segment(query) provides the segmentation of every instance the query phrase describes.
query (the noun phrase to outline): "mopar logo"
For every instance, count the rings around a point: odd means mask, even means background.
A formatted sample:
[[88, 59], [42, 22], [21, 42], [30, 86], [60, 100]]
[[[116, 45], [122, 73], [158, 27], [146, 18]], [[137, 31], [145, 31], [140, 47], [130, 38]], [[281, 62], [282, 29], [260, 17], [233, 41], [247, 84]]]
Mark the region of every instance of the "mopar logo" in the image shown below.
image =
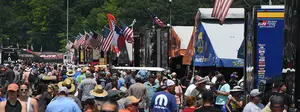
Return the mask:
[[162, 94], [161, 94], [157, 96], [156, 96], [155, 100], [154, 105], [155, 108], [166, 109], [166, 107], [168, 103], [168, 99], [166, 95]]

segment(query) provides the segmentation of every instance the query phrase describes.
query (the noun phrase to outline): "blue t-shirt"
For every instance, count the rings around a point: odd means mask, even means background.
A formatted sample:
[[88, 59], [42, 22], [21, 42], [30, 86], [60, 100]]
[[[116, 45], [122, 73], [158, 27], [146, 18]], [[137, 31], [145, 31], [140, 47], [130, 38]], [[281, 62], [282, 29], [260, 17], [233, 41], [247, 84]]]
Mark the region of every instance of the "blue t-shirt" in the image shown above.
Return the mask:
[[47, 107], [46, 112], [81, 112], [80, 108], [79, 107], [75, 102], [75, 101], [67, 97], [58, 97], [58, 98], [50, 103], [49, 104]]
[[[216, 99], [216, 103], [214, 104], [219, 105], [225, 105], [228, 99], [228, 96], [222, 95], [217, 95]], [[230, 85], [226, 83], [227, 84], [222, 85], [218, 90], [222, 92], [230, 92]]]
[[153, 112], [176, 112], [177, 108], [176, 100], [175, 96], [167, 92], [161, 91], [162, 92], [158, 92], [154, 94], [150, 104], [150, 108], [151, 108]]

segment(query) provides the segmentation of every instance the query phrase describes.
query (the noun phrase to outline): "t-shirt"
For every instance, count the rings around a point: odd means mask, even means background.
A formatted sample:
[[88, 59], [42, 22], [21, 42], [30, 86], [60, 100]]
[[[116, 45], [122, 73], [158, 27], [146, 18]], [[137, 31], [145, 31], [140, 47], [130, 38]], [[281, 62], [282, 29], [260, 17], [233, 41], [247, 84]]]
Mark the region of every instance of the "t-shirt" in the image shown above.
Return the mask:
[[292, 103], [292, 101], [289, 95], [285, 94], [285, 93], [271, 92], [267, 92], [262, 101], [262, 103], [266, 105], [267, 104], [269, 103], [269, 98], [270, 100], [271, 96], [282, 96], [280, 97], [284, 98], [284, 104], [288, 106]]
[[94, 79], [88, 78], [86, 79], [85, 79], [79, 84], [78, 89], [80, 89], [82, 92], [82, 98], [79, 100], [84, 101], [87, 99], [92, 98], [94, 97], [91, 95], [90, 96], [90, 91], [94, 89], [97, 84], [97, 83]]
[[[214, 104], [219, 105], [225, 105], [228, 99], [228, 96], [222, 95], [217, 95], [216, 99], [216, 103]], [[221, 86], [220, 84], [221, 88], [220, 86], [219, 91], [224, 92], [230, 92], [230, 85], [229, 84], [225, 84]]]
[[145, 85], [141, 83], [136, 83], [132, 85], [131, 85], [128, 90], [128, 94], [131, 96], [135, 96], [136, 98], [141, 99], [141, 101], [138, 106], [140, 108], [144, 108], [146, 102], [146, 98], [148, 97], [147, 89]]
[[187, 96], [191, 96], [192, 91], [197, 87], [193, 84], [192, 84], [189, 86], [188, 87], [184, 95]]
[[65, 97], [58, 97], [55, 101], [51, 102], [47, 107], [46, 112], [81, 112], [80, 108], [79, 107], [74, 101], [69, 98]]
[[181, 111], [183, 112], [193, 112], [197, 109], [195, 108], [185, 108], [185, 109]]
[[204, 106], [200, 108], [195, 111], [196, 112], [223, 112], [219, 109], [211, 106]]
[[16, 100], [18, 101], [14, 104], [16, 105], [12, 105], [9, 101], [6, 101], [5, 110], [8, 112], [21, 112], [22, 110], [22, 106], [19, 100]]
[[167, 92], [163, 91], [155, 93], [152, 99], [150, 105], [151, 110], [152, 108], [152, 112], [175, 112], [177, 110], [177, 106], [175, 96]]
[[243, 112], [261, 112], [261, 111], [264, 107], [264, 105], [260, 104], [261, 103], [257, 104], [257, 105], [252, 102], [249, 102], [244, 108]]

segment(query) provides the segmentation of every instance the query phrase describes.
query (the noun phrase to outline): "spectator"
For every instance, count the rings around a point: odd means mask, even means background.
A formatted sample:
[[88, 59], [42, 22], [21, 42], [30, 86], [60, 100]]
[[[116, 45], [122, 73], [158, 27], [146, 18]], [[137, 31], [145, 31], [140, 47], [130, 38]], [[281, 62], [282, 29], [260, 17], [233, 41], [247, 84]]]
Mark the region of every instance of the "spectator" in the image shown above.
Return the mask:
[[195, 80], [194, 81], [190, 81], [194, 83], [190, 83], [190, 84], [186, 90], [184, 95], [187, 96], [191, 96], [192, 91], [196, 88], [196, 84], [195, 86], [194, 82], [198, 82], [200, 78], [200, 76], [196, 75], [195, 77], [197, 78], [191, 78]]
[[262, 111], [262, 110], [264, 107], [264, 105], [260, 103], [261, 99], [260, 100], [261, 96], [261, 91], [260, 93], [258, 89], [255, 89], [251, 91], [250, 94], [250, 101], [244, 108], [243, 112], [256, 112], [260, 111], [258, 112]]
[[203, 106], [202, 106], [198, 109], [194, 112], [222, 112], [219, 108], [213, 107], [213, 99], [214, 101], [213, 93], [211, 92], [205, 91], [207, 92], [203, 92], [202, 95], [203, 102]]
[[192, 96], [188, 96], [185, 98], [186, 102], [186, 107], [188, 108], [186, 108], [181, 112], [194, 112], [196, 109], [196, 98]]
[[176, 99], [174, 95], [175, 94], [174, 89], [175, 91], [175, 85], [174, 81], [170, 80], [167, 80], [166, 83], [167, 88], [163, 91], [162, 91], [155, 93], [153, 97], [149, 107], [152, 112], [173, 112], [177, 111]]
[[38, 112], [38, 103], [36, 99], [32, 98], [30, 98], [28, 93], [29, 91], [29, 89], [27, 85], [25, 84], [21, 84], [20, 86], [19, 97], [19, 101], [20, 99], [21, 103], [25, 103], [26, 107], [26, 112]]
[[230, 77], [231, 77], [229, 82], [229, 86], [230, 84], [231, 89], [236, 86], [238, 85], [238, 77], [237, 72], [233, 72]]
[[94, 89], [97, 84], [97, 83], [93, 78], [92, 72], [91, 74], [88, 70], [86, 73], [86, 79], [85, 79], [79, 84], [78, 89], [78, 97], [81, 101], [83, 104], [85, 100], [91, 98], [93, 98], [93, 96], [91, 96], [90, 91]]
[[285, 109], [284, 105], [284, 101], [283, 97], [279, 96], [272, 96], [272, 98], [270, 100], [271, 104], [270, 102], [270, 108], [272, 112], [287, 112]]
[[50, 103], [47, 107], [46, 112], [81, 112], [80, 108], [78, 106], [72, 99], [68, 98], [67, 99], [68, 93], [68, 89], [65, 87], [60, 87], [58, 91], [58, 98]]
[[100, 111], [101, 112], [118, 112], [119, 109], [118, 104], [115, 100], [109, 99], [107, 99], [107, 100], [103, 102], [102, 107]]
[[101, 104], [102, 106], [104, 99], [105, 101], [105, 97], [108, 95], [107, 91], [105, 91], [101, 85], [96, 85], [94, 89], [90, 91], [90, 94], [94, 96], [95, 97], [94, 101], [95, 99], [95, 103], [96, 105], [98, 110], [101, 110]]
[[223, 105], [225, 105], [228, 99], [228, 97], [230, 93], [230, 85], [226, 83], [225, 79], [223, 75], [220, 75], [217, 77], [217, 81], [221, 83], [220, 84], [218, 88], [215, 92], [217, 95], [216, 99], [215, 106], [216, 107], [220, 109], [222, 109]]
[[175, 87], [175, 94], [176, 92], [175, 96], [176, 100], [176, 104], [177, 104], [179, 109], [177, 110], [181, 109], [182, 109], [183, 104], [182, 106], [183, 102], [183, 94], [182, 96], [183, 93], [181, 85], [177, 84], [179, 83], [178, 80], [172, 80], [174, 81], [176, 86]]
[[0, 112], [26, 112], [26, 105], [23, 104], [25, 103], [21, 103], [17, 98], [18, 94], [18, 90], [19, 88], [17, 84], [13, 83], [11, 84], [9, 84], [7, 88], [7, 93], [8, 97], [7, 101], [0, 102]]
[[85, 109], [84, 107], [84, 112], [98, 112], [98, 109], [95, 103], [95, 100], [93, 99], [87, 99], [85, 102], [85, 107], [84, 105]]
[[40, 112], [45, 112], [45, 110], [47, 106], [56, 95], [56, 89], [55, 85], [51, 84], [47, 86], [47, 91], [42, 93], [41, 95], [38, 95], [34, 98], [38, 99], [39, 111]]
[[192, 96], [196, 98], [196, 102], [197, 106], [198, 107], [202, 106], [203, 99], [202, 98], [202, 94], [206, 91], [208, 90], [205, 88], [205, 85], [207, 81], [205, 78], [198, 76], [196, 78], [195, 76], [195, 80], [198, 82], [195, 82], [196, 88], [191, 92], [191, 96]]
[[[75, 86], [72, 82], [71, 79], [68, 78], [66, 79], [62, 82], [60, 82], [58, 83], [58, 87], [66, 87], [68, 90], [68, 97], [75, 101], [79, 108], [82, 109], [83, 109], [81, 102], [78, 98], [73, 95], [75, 91]], [[56, 97], [52, 99], [52, 101], [56, 100], [57, 97]]]
[[231, 90], [230, 91], [231, 95], [228, 96], [228, 99], [225, 106], [223, 106], [227, 108], [225, 109], [229, 112], [241, 112], [243, 109], [243, 99], [242, 101], [241, 96], [243, 92], [243, 91], [240, 86], [236, 86]]
[[143, 100], [139, 103], [138, 107], [140, 112], [143, 112], [146, 104], [147, 106], [148, 104], [148, 95], [146, 86], [143, 83], [142, 85], [142, 80], [141, 76], [137, 75], [136, 74], [135, 79], [136, 83], [135, 83], [129, 87], [128, 92], [129, 96], [135, 96], [137, 98]]
[[4, 87], [0, 86], [0, 102], [7, 100], [5, 99], [7, 98], [4, 98], [3, 92], [3, 88]]
[[[147, 104], [150, 104], [153, 96], [159, 87], [159, 84], [155, 82], [156, 76], [153, 74], [151, 74], [150, 76], [149, 74], [148, 81], [143, 84], [146, 86], [148, 94], [148, 103]], [[146, 105], [148, 106], [150, 105]]]
[[119, 112], [139, 112], [138, 109], [138, 104], [140, 101], [141, 100], [133, 96], [127, 96], [129, 97], [125, 98], [124, 103], [125, 109], [120, 109]]

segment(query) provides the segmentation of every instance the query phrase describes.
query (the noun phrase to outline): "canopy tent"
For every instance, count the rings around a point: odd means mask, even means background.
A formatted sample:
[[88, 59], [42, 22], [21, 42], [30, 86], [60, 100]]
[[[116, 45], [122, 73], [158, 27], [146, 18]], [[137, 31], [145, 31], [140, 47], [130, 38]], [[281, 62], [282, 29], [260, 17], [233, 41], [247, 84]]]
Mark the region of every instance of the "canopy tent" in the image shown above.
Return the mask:
[[[241, 12], [243, 12], [243, 9], [230, 9], [229, 12], [229, 17], [236, 19], [229, 22], [225, 22], [222, 26], [217, 21], [213, 22], [204, 22], [203, 19], [212, 19], [210, 18], [205, 18], [205, 16], [210, 14], [205, 14], [207, 13], [211, 13], [211, 11], [206, 11], [209, 9], [207, 9], [203, 11], [205, 12], [201, 12], [201, 17], [202, 21], [201, 23], [197, 28], [196, 35], [195, 35], [197, 38], [195, 42], [195, 44], [194, 65], [197, 66], [203, 67], [207, 66], [226, 67], [240, 68], [243, 67], [244, 63], [243, 59], [237, 57], [238, 53], [238, 51], [241, 45], [244, 38], [244, 24]], [[199, 9], [200, 11], [203, 9]], [[236, 16], [234, 17], [231, 16]]]

